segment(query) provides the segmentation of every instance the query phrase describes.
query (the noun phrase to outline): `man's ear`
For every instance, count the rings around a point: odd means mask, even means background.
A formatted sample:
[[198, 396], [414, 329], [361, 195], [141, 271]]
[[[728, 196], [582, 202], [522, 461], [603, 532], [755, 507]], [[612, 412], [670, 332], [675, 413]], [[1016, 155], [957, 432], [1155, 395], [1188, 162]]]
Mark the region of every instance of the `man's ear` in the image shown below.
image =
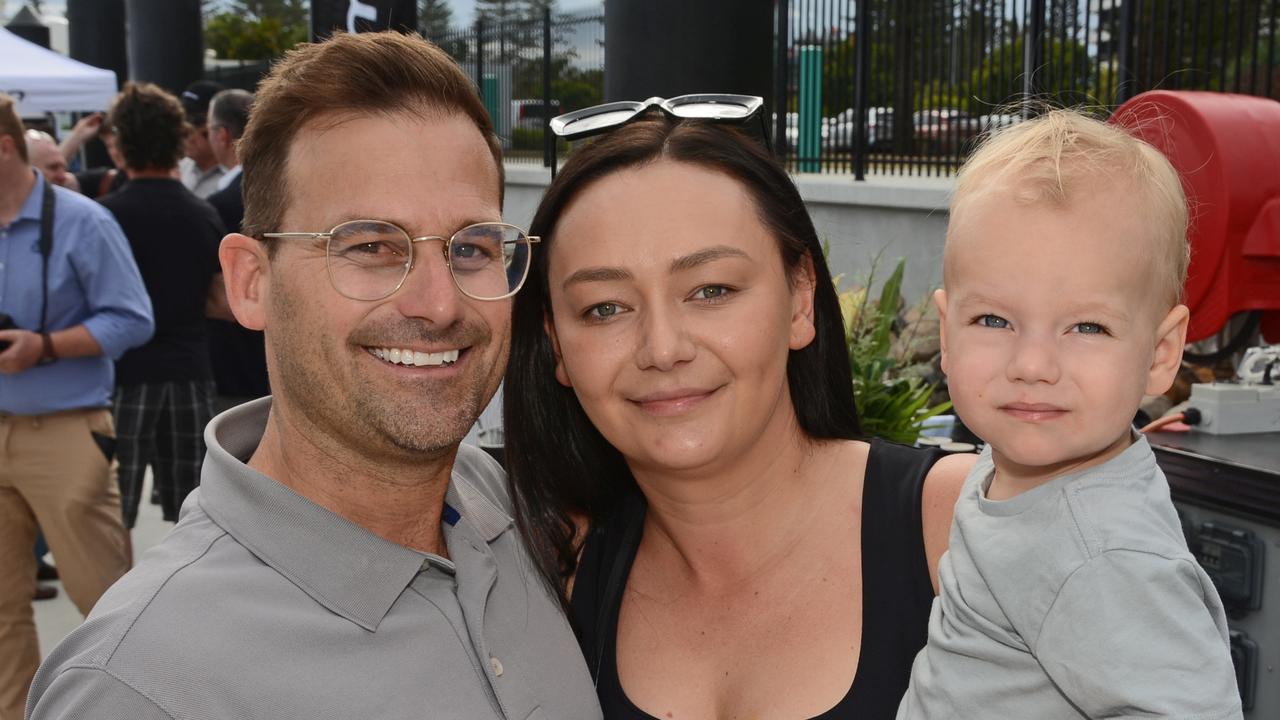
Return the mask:
[[1157, 328], [1152, 362], [1145, 391], [1146, 395], [1161, 395], [1170, 388], [1180, 368], [1189, 321], [1189, 308], [1180, 304], [1171, 309]]
[[814, 301], [816, 285], [816, 273], [811, 256], [806, 254], [792, 271], [790, 279], [792, 302], [789, 345], [790, 350], [799, 350], [808, 346], [816, 336], [814, 317]]
[[219, 249], [219, 256], [227, 292], [227, 301], [236, 320], [245, 327], [254, 330], [265, 330], [267, 323], [267, 305], [270, 281], [270, 263], [266, 249], [260, 241], [235, 232], [224, 237]]
[[544, 328], [551, 345], [555, 359], [555, 375], [558, 382], [566, 387], [572, 388], [572, 382], [568, 375], [564, 365], [557, 334], [555, 328], [554, 320], [549, 312], [544, 317]]
[[946, 331], [946, 317], [947, 311], [946, 294], [944, 289], [937, 289], [933, 294], [933, 301], [938, 312], [939, 320], [940, 364], [944, 374], [949, 374], [948, 365], [949, 367]]

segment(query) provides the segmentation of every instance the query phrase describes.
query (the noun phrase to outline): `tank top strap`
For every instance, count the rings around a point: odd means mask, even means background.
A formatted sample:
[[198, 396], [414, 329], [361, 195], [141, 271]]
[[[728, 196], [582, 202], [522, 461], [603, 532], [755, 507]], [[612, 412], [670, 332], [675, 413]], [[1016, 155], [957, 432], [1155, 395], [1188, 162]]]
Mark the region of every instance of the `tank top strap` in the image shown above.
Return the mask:
[[861, 544], [863, 621], [860, 659], [854, 685], [847, 699], [863, 718], [893, 717], [907, 686], [914, 657], [927, 641], [928, 620], [934, 595], [923, 538], [922, 495], [926, 475], [943, 453], [936, 449], [923, 450], [878, 439], [873, 439], [863, 487]]

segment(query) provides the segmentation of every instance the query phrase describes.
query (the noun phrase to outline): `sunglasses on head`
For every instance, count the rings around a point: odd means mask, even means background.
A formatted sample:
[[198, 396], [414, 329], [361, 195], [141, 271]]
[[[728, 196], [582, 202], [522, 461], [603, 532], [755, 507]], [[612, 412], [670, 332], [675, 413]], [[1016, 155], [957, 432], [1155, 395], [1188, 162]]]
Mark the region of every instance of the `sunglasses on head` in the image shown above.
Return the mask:
[[759, 118], [761, 134], [765, 144], [769, 148], [769, 140], [763, 112], [763, 99], [758, 96], [727, 94], [688, 94], [669, 99], [654, 97], [644, 101], [624, 101], [607, 103], [570, 112], [551, 119], [549, 125], [554, 134], [567, 140], [575, 140], [609, 131], [633, 121], [655, 108], [671, 118], [740, 124]]

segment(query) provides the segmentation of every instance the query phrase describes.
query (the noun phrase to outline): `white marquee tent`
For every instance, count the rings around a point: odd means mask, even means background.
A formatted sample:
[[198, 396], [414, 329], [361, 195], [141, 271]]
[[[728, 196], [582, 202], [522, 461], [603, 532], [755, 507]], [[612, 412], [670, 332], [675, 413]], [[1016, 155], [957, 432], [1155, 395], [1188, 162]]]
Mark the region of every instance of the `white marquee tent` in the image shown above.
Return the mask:
[[18, 114], [24, 117], [38, 116], [48, 112], [105, 110], [116, 91], [116, 77], [113, 71], [97, 68], [66, 57], [29, 42], [0, 27], [0, 91], [16, 98]]

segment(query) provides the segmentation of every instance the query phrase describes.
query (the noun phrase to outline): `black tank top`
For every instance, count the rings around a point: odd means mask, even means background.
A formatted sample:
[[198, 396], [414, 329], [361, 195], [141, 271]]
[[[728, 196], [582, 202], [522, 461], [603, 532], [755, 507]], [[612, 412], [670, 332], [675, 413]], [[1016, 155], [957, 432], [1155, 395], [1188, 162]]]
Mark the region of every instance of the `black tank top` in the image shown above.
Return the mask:
[[[862, 639], [857, 670], [847, 694], [832, 708], [812, 720], [893, 718], [908, 684], [912, 662], [927, 640], [927, 626], [933, 595], [922, 533], [922, 491], [925, 475], [942, 454], [936, 450], [922, 450], [873, 439], [868, 461], [862, 500]], [[617, 626], [623, 591], [638, 548], [645, 515], [645, 500], [637, 491], [622, 502], [609, 521], [591, 529], [585, 542], [570, 603], [583, 652], [594, 678], [605, 720], [657, 720], [636, 707], [623, 692], [616, 666]]]

